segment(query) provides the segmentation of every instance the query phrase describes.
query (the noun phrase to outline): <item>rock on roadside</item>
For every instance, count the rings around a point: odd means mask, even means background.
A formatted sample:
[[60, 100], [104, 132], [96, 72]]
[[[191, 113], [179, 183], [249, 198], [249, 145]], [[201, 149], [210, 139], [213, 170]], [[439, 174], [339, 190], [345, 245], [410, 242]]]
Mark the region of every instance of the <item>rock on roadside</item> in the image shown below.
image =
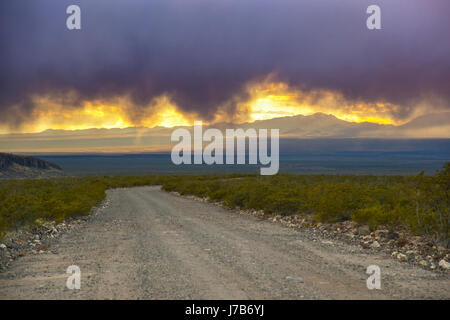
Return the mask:
[[7, 270], [9, 264], [18, 258], [26, 255], [41, 254], [49, 251], [52, 252], [51, 247], [52, 240], [60, 237], [67, 232], [77, 228], [89, 220], [91, 216], [98, 213], [109, 205], [109, 201], [105, 200], [99, 206], [92, 208], [90, 215], [70, 218], [58, 224], [53, 221], [36, 220], [36, 225], [30, 227], [26, 227], [10, 232], [2, 239], [2, 243], [0, 245], [0, 272]]
[[[358, 243], [363, 250], [383, 252], [390, 254], [392, 258], [401, 262], [405, 262], [416, 265], [429, 270], [449, 272], [450, 270], [443, 267], [437, 268], [438, 263], [441, 259], [450, 260], [450, 248], [444, 248], [429, 238], [412, 234], [400, 227], [399, 228], [391, 229], [385, 226], [380, 226], [372, 232], [368, 225], [359, 225], [355, 222], [350, 220], [334, 223], [324, 223], [315, 221], [314, 215], [304, 215], [296, 214], [292, 215], [266, 214], [261, 210], [247, 209], [249, 210], [238, 209], [237, 212], [241, 214], [252, 215], [262, 220], [266, 220], [276, 223], [280, 223], [288, 227], [295, 228], [308, 228], [315, 235], [322, 237], [322, 239], [339, 239], [348, 243]], [[220, 202], [212, 201], [207, 198], [202, 198], [191, 195], [182, 195], [176, 192], [172, 192], [173, 194], [203, 202], [210, 202], [218, 206], [225, 206]]]
[[440, 267], [445, 270], [450, 270], [450, 263], [446, 261], [444, 259], [440, 260], [439, 265], [439, 267]]

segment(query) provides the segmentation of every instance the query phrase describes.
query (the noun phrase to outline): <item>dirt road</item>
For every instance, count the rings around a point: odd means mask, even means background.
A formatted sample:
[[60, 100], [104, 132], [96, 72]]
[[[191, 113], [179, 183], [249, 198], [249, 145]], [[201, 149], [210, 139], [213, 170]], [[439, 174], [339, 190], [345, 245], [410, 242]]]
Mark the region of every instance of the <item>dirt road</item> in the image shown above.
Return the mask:
[[[450, 298], [450, 278], [399, 262], [386, 255], [369, 253], [359, 247], [335, 241], [324, 241], [306, 230], [294, 230], [275, 223], [223, 209], [215, 205], [184, 198], [161, 191], [158, 187], [142, 187], [130, 189], [108, 190], [108, 207], [99, 211], [83, 226], [66, 234], [51, 245], [51, 252], [23, 257], [13, 262], [9, 271], [0, 274], [0, 299], [393, 299]], [[375, 264], [381, 268], [381, 290], [368, 290], [366, 286], [366, 267]], [[81, 271], [81, 289], [69, 290], [66, 286], [66, 268], [71, 265], [78, 265]]]

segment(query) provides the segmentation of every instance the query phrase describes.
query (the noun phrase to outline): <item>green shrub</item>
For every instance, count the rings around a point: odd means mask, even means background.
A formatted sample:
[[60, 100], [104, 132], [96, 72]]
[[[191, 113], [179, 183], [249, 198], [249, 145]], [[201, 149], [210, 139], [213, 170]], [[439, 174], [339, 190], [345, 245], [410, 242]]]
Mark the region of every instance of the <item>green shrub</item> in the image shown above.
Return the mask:
[[368, 224], [373, 228], [382, 225], [392, 228], [401, 226], [415, 233], [430, 236], [437, 242], [449, 246], [450, 206], [450, 163], [446, 163], [443, 170], [430, 177], [420, 174], [416, 177], [394, 176], [320, 175], [288, 175], [282, 174], [274, 176], [242, 175], [194, 175], [172, 176], [139, 176], [135, 177], [117, 176], [42, 179], [34, 180], [8, 180], [0, 181], [0, 236], [8, 230], [27, 224], [32, 224], [38, 219], [61, 221], [72, 216], [89, 214], [91, 208], [103, 200], [107, 189], [151, 185], [162, 185], [163, 190], [209, 198], [212, 201], [219, 201], [231, 208], [237, 208], [262, 210], [266, 213], [286, 215], [297, 214], [313, 214], [316, 220], [327, 222], [336, 222], [350, 219], [358, 223]]

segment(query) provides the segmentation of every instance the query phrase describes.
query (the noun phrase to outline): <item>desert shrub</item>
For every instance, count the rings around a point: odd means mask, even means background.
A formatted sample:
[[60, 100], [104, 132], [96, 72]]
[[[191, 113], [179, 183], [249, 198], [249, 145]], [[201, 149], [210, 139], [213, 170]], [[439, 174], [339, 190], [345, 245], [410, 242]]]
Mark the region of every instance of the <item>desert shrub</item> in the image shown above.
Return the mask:
[[292, 175], [260, 176], [253, 175], [236, 177], [216, 176], [202, 176], [190, 179], [189, 181], [170, 182], [163, 187], [174, 191], [178, 191], [184, 194], [194, 194], [208, 197], [214, 201], [222, 201], [227, 207], [263, 210], [267, 213], [287, 215], [292, 214], [312, 214], [317, 221], [334, 222], [350, 220], [363, 224], [369, 224], [372, 229], [381, 225], [391, 228], [401, 227], [418, 234], [431, 236], [439, 243], [449, 246], [450, 164], [446, 164], [443, 170], [430, 177], [426, 177], [422, 174], [417, 177], [399, 176], [315, 175]]
[[434, 241], [450, 248], [450, 162], [448, 162], [440, 172], [431, 177], [427, 177], [422, 173], [415, 177], [413, 186], [414, 190], [415, 214], [415, 219], [411, 219], [412, 228], [417, 231], [432, 237]]
[[237, 174], [227, 175], [140, 176], [114, 176], [25, 180], [10, 180], [0, 181], [0, 235], [11, 229], [25, 224], [32, 223], [37, 219], [61, 221], [69, 217], [89, 214], [91, 208], [103, 200], [107, 189], [151, 185], [162, 185], [163, 190], [209, 198], [212, 201], [219, 201], [231, 208], [264, 210], [265, 213], [286, 215], [295, 214], [307, 214], [314, 215], [315, 219], [326, 222], [334, 222], [348, 220], [369, 224], [373, 229], [380, 225], [392, 228], [401, 226], [415, 233], [430, 236], [438, 243], [449, 246], [450, 204], [450, 162], [432, 177], [421, 174], [415, 177], [393, 176], [320, 175], [294, 175], [282, 174], [274, 176], [244, 175]]
[[72, 178], [36, 179], [24, 180], [5, 180], [0, 182], [0, 233], [3, 234], [8, 230], [30, 224], [33, 225], [37, 219], [44, 220], [50, 220], [60, 222], [67, 218], [79, 215], [88, 215], [93, 207], [103, 200], [106, 194], [106, 190], [110, 188], [127, 187], [145, 185], [149, 185], [170, 181], [172, 177], [163, 178], [148, 176], [142, 177], [94, 177]]
[[361, 201], [364, 195], [364, 188], [347, 183], [341, 183], [337, 184], [331, 184], [327, 185], [321, 190], [320, 197], [316, 202], [317, 218], [319, 220], [327, 222], [335, 222], [349, 220], [351, 216], [351, 214], [361, 206]]

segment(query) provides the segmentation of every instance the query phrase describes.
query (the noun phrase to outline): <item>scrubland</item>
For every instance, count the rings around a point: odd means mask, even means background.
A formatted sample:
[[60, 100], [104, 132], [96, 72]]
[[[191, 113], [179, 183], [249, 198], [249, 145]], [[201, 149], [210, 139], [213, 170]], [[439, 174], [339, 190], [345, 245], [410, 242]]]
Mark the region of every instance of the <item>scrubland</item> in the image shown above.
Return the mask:
[[416, 176], [327, 175], [301, 175], [281, 174], [274, 176], [244, 175], [240, 174], [228, 175], [132, 176], [106, 176], [16, 180], [4, 180], [0, 182], [0, 237], [10, 230], [24, 226], [35, 226], [47, 220], [60, 222], [67, 218], [79, 215], [88, 215], [93, 207], [101, 202], [105, 197], [107, 189], [154, 185], [161, 185], [164, 190], [177, 192], [183, 195], [193, 195], [221, 203], [225, 206], [231, 208], [262, 210], [267, 215], [275, 214], [288, 215], [312, 215], [317, 222], [335, 222], [352, 220], [360, 224], [367, 224], [373, 229], [382, 226], [392, 229], [403, 229], [414, 234], [423, 235], [446, 247], [450, 247], [450, 162], [432, 176], [425, 176], [422, 172]]

